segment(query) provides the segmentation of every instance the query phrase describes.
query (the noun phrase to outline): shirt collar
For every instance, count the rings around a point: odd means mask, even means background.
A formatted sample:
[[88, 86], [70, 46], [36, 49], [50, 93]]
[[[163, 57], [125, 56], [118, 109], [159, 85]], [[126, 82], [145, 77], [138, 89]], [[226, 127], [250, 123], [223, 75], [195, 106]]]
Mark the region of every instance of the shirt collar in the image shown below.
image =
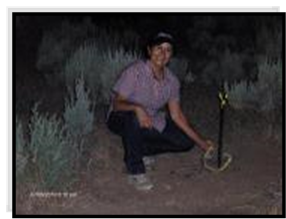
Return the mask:
[[153, 73], [151, 61], [150, 60], [146, 60], [148, 61], [146, 62], [148, 67], [148, 72], [151, 77], [155, 80], [159, 82], [166, 82], [167, 78], [167, 70], [165, 66], [164, 68], [163, 77], [162, 81], [159, 81], [155, 76]]

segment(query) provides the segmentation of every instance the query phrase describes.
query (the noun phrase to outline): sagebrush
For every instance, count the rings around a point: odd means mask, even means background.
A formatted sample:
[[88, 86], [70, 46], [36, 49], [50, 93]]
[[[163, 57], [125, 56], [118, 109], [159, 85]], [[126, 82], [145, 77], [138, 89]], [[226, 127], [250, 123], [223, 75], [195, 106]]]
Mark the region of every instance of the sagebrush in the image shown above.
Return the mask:
[[97, 42], [87, 42], [80, 47], [70, 58], [67, 62], [63, 72], [63, 76], [68, 87], [72, 87], [76, 78], [80, 77], [81, 74], [87, 83], [87, 85], [90, 89], [93, 99], [99, 104], [107, 105], [109, 101], [111, 89], [121, 71], [129, 64], [135, 61], [139, 56], [135, 53], [131, 52], [127, 52], [121, 47], [117, 48], [119, 49], [113, 50], [108, 48], [104, 51], [99, 50]]
[[69, 90], [69, 96], [66, 100], [65, 105], [64, 116], [63, 114], [65, 125], [66, 125], [67, 133], [72, 139], [80, 145], [82, 145], [83, 138], [87, 135], [93, 130], [94, 116], [94, 105], [90, 99], [89, 95], [89, 91], [85, 87], [85, 83], [83, 77], [81, 77], [76, 80], [74, 89]]
[[46, 115], [40, 115], [36, 106], [33, 110], [33, 115], [31, 119], [31, 123], [29, 124], [30, 140], [28, 144], [28, 148], [31, 154], [33, 164], [35, 172], [36, 180], [41, 188], [51, 190], [67, 189], [75, 180], [73, 166], [75, 157], [76, 145], [65, 133], [65, 128], [61, 121], [54, 115], [50, 116]]

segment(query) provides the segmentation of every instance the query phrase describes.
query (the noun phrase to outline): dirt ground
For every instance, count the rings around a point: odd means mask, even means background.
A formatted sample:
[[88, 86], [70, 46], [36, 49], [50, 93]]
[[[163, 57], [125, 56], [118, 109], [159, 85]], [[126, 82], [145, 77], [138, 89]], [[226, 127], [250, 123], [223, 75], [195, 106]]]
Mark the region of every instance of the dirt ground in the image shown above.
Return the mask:
[[[224, 150], [230, 153], [233, 157], [233, 161], [228, 169], [220, 173], [211, 173], [202, 166], [202, 152], [198, 147], [189, 152], [173, 154], [165, 154], [157, 156], [155, 168], [147, 173], [155, 184], [154, 189], [147, 192], [137, 191], [127, 183], [127, 177], [122, 159], [123, 155], [121, 139], [109, 132], [103, 123], [99, 121], [90, 140], [91, 144], [95, 142], [89, 158], [88, 165], [81, 175], [79, 185], [66, 197], [39, 197], [31, 195], [30, 190], [21, 190], [18, 194], [16, 214], [65, 214], [72, 215], [76, 214], [99, 215], [147, 215], [151, 214], [168, 215], [249, 215], [282, 214], [282, 166], [283, 162], [281, 122], [271, 125], [264, 116], [250, 110], [235, 110], [229, 107], [226, 111], [224, 137]], [[218, 113], [215, 95], [211, 91], [209, 96], [202, 95], [197, 102], [191, 101], [200, 91], [193, 91], [189, 93], [185, 93], [183, 97], [185, 101], [183, 108], [193, 125], [204, 135], [216, 142], [218, 130]]]

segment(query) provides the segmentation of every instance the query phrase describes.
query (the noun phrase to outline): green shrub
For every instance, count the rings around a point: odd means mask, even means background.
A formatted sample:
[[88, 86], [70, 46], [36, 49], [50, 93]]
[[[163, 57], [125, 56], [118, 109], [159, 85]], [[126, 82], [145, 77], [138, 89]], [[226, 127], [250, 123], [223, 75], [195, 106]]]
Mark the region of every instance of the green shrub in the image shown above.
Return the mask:
[[277, 22], [275, 18], [270, 18], [271, 25], [267, 25], [264, 20], [258, 27], [256, 34], [255, 46], [256, 54], [255, 60], [257, 68], [257, 79], [254, 83], [250, 83], [247, 87], [245, 80], [230, 87], [229, 92], [232, 104], [237, 106], [244, 107], [247, 105], [252, 107], [260, 111], [268, 112], [277, 109], [281, 109], [282, 105], [282, 58], [281, 60], [282, 52], [282, 30], [281, 23]]
[[108, 48], [104, 51], [100, 51], [96, 42], [87, 42], [80, 47], [75, 52], [70, 58], [67, 62], [63, 72], [63, 76], [68, 87], [72, 87], [75, 79], [82, 75], [87, 84], [91, 91], [92, 96], [98, 104], [102, 104], [105, 105], [109, 103], [109, 99], [112, 86], [114, 84], [117, 77], [123, 69], [129, 64], [137, 59], [139, 56], [131, 52], [127, 52], [121, 47], [115, 50], [109, 49]]
[[103, 65], [101, 66], [99, 78], [100, 78], [101, 89], [100, 90], [100, 96], [102, 97], [102, 101], [104, 105], [108, 104], [112, 87], [123, 69], [139, 58], [139, 55], [134, 52], [127, 52], [121, 47], [117, 48], [119, 49], [114, 50], [108, 49], [103, 55]]
[[100, 68], [103, 64], [102, 56], [99, 51], [97, 46], [95, 44], [85, 43], [76, 50], [67, 61], [64, 67], [62, 74], [65, 83], [69, 90], [73, 89], [75, 80], [82, 76], [87, 83], [87, 86], [90, 87], [93, 96], [95, 97], [99, 95], [100, 80], [98, 75], [100, 70]]
[[16, 159], [16, 176], [18, 181], [22, 175], [23, 174], [27, 164], [28, 160], [28, 156], [26, 152], [26, 144], [23, 131], [22, 124], [18, 119], [16, 116], [16, 119]]
[[255, 87], [258, 94], [259, 102], [260, 109], [263, 111], [269, 111], [274, 109], [278, 107], [282, 102], [282, 62], [280, 58], [277, 62], [273, 62], [267, 57], [263, 58], [258, 64], [258, 80]]
[[242, 82], [232, 84], [229, 88], [227, 81], [226, 83], [225, 81], [225, 87], [224, 85], [227, 95], [228, 93], [230, 104], [234, 107], [240, 109], [242, 109], [246, 107], [255, 108], [259, 107], [257, 106], [259, 105], [255, 105], [255, 100], [257, 97], [256, 90], [254, 86], [255, 85], [250, 84], [245, 81], [240, 81]]
[[65, 105], [64, 118], [65, 124], [67, 128], [68, 134], [74, 139], [79, 139], [88, 134], [92, 131], [93, 127], [94, 117], [93, 111], [93, 107], [89, 98], [89, 91], [85, 91], [85, 85], [84, 80], [82, 77], [76, 80], [75, 89], [69, 91], [70, 96], [66, 101]]
[[74, 155], [76, 146], [68, 137], [65, 133], [65, 129], [62, 125], [60, 121], [54, 116], [40, 115], [37, 110], [37, 105], [33, 110], [33, 115], [31, 119], [31, 123], [29, 125], [30, 137], [30, 141], [28, 145], [30, 151], [32, 156], [32, 161], [35, 168], [37, 179], [36, 179], [42, 189], [56, 190], [63, 189], [67, 189], [74, 181], [74, 176], [73, 165], [75, 156]]
[[95, 42], [97, 50], [104, 51], [109, 49], [114, 50], [121, 46], [126, 51], [138, 49], [139, 45], [139, 36], [131, 30], [120, 31], [105, 27], [101, 27], [93, 23], [90, 18], [87, 18], [81, 22], [76, 22], [72, 23], [69, 21], [64, 21], [58, 25], [45, 31], [44, 32], [38, 51], [38, 57], [36, 65], [38, 70], [43, 73], [50, 84], [54, 84], [65, 79], [61, 77], [60, 72], [63, 72], [67, 64], [66, 63], [70, 58], [82, 48], [78, 48], [86, 42]]
[[233, 85], [229, 88], [227, 84], [225, 84], [225, 88], [229, 95], [230, 99], [230, 103], [234, 106], [240, 108], [249, 107], [254, 108], [260, 111], [269, 111], [273, 110], [282, 106], [282, 63], [281, 59], [276, 62], [272, 62], [268, 57], [265, 57], [259, 61], [258, 66], [258, 80], [254, 83], [247, 84], [246, 80], [241, 82]]

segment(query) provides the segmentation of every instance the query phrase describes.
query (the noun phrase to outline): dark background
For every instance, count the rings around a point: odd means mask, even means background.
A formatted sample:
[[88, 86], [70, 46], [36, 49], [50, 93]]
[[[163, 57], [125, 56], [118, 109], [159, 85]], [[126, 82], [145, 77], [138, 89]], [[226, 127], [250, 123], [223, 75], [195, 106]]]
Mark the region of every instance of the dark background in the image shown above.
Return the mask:
[[[267, 47], [263, 42], [268, 42], [266, 38], [261, 40], [259, 34], [264, 27], [270, 32], [283, 28], [284, 19], [285, 14], [281, 13], [13, 13], [13, 71], [16, 89], [21, 95], [15, 95], [20, 102], [24, 92], [27, 99], [22, 105], [27, 105], [28, 109], [39, 97], [27, 98], [36, 94], [40, 94], [45, 87], [46, 90], [53, 89], [46, 84], [45, 77], [46, 72], [40, 71], [36, 66], [39, 48], [44, 35], [48, 30], [56, 30], [63, 21], [68, 21], [69, 23], [83, 25], [85, 20], [89, 20], [91, 24], [114, 33], [112, 32], [123, 33], [129, 30], [135, 33], [139, 36], [139, 50], [143, 51], [149, 37], [160, 31], [164, 31], [172, 34], [175, 39], [175, 56], [186, 58], [191, 65], [194, 74], [200, 74], [212, 63], [219, 63], [222, 56], [227, 49], [234, 54], [243, 54], [243, 59], [242, 68], [244, 72], [238, 76], [233, 73], [233, 70], [226, 70], [225, 75], [233, 81], [238, 80], [242, 80], [255, 81], [257, 78], [255, 60], [255, 56], [261, 54], [268, 54]], [[127, 38], [127, 49], [133, 49]], [[283, 42], [277, 42], [280, 46]], [[235, 65], [234, 70], [238, 69]], [[47, 95], [44, 91], [43, 95]]]
[[247, 47], [250, 52], [255, 52], [254, 43], [257, 36], [255, 34], [263, 24], [275, 28], [275, 25], [281, 25], [283, 21], [283, 14], [275, 13], [230, 13], [222, 13], [218, 14], [214, 13], [118, 13], [103, 13], [83, 14], [79, 13], [51, 14], [14, 13], [14, 31], [13, 33], [15, 50], [17, 59], [21, 60], [26, 63], [33, 65], [36, 57], [39, 44], [44, 31], [52, 28], [60, 22], [64, 20], [68, 20], [72, 22], [79, 23], [88, 17], [94, 23], [105, 28], [107, 27], [116, 31], [123, 31], [126, 29], [131, 29], [138, 33], [141, 37], [142, 47], [150, 35], [160, 31], [165, 31], [171, 33], [176, 40], [176, 48], [177, 54], [186, 55], [192, 59], [198, 58], [204, 55], [205, 50], [209, 47], [210, 39], [208, 38], [198, 40], [201, 36], [203, 32], [207, 32], [209, 37], [215, 37], [219, 35], [225, 35], [235, 37], [235, 42], [221, 42], [221, 49], [226, 46], [230, 46], [233, 50], [238, 51], [245, 50]]

